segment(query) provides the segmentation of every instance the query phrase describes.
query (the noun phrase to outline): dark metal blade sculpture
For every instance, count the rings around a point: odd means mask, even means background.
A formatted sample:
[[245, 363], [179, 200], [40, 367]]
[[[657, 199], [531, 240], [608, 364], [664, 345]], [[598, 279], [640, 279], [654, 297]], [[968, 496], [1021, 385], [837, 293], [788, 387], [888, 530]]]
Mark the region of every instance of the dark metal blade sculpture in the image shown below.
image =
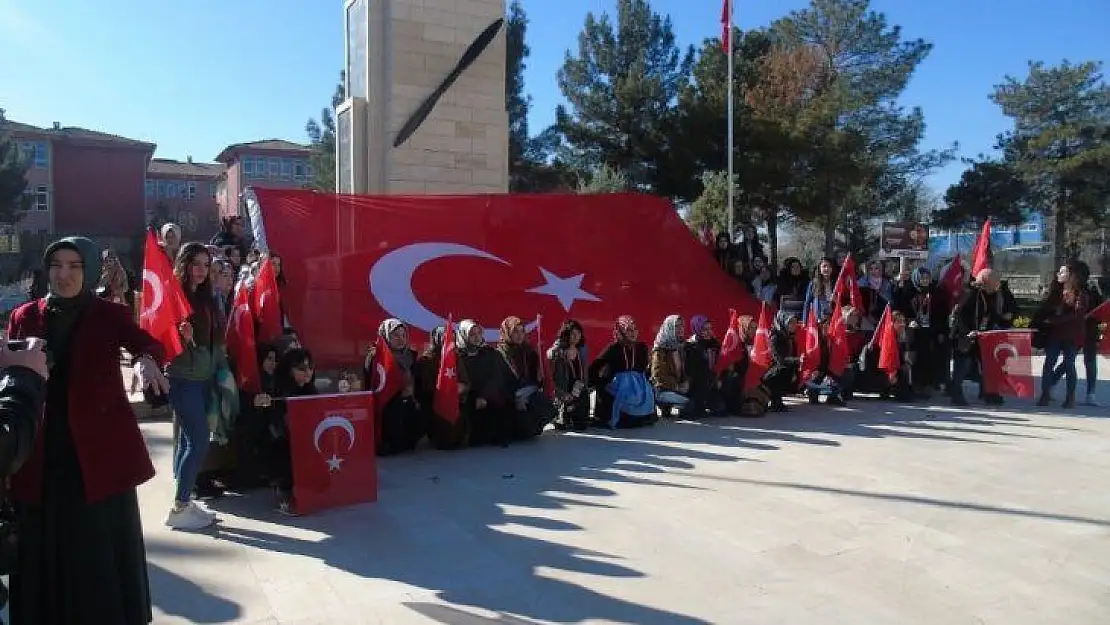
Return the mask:
[[476, 61], [498, 34], [504, 23], [504, 18], [498, 18], [479, 34], [466, 50], [456, 65], [440, 84], [413, 113], [399, 131], [393, 143], [393, 147], [398, 147], [406, 142], [416, 131], [430, 114], [441, 97], [456, 81], [463, 72]]

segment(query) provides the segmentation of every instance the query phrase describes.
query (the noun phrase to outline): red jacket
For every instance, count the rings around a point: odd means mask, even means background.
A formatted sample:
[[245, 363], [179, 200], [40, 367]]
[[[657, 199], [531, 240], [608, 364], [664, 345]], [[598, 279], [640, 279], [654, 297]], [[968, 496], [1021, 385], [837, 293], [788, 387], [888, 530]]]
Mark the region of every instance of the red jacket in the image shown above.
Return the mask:
[[[120, 367], [120, 347], [135, 355], [149, 355], [161, 364], [164, 359], [163, 347], [138, 326], [130, 310], [124, 306], [93, 297], [79, 320], [72, 339], [68, 405], [68, 422], [81, 469], [87, 501], [91, 503], [122, 493], [151, 479], [155, 472], [142, 434], [125, 392]], [[39, 503], [42, 491], [43, 437], [40, 427], [32, 453], [20, 471], [12, 477], [10, 493], [18, 502]], [[24, 304], [11, 313], [8, 329], [8, 339], [45, 338], [45, 299]]]

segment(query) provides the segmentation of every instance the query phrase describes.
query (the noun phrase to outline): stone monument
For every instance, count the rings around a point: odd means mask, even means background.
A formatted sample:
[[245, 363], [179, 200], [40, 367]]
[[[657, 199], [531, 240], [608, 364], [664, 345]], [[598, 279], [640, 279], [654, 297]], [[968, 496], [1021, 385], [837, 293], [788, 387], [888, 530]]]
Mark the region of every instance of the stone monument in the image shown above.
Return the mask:
[[345, 34], [346, 100], [337, 110], [337, 192], [344, 193], [379, 194], [408, 193], [503, 193], [508, 191], [508, 117], [505, 106], [505, 0], [345, 0]]

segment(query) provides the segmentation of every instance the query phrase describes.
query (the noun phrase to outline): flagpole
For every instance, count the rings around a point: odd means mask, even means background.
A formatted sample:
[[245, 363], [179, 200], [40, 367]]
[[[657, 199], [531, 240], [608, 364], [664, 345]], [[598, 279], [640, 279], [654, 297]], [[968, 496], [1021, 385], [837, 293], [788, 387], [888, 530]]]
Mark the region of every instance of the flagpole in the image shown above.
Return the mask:
[[733, 0], [726, 0], [727, 4], [728, 24], [728, 32], [726, 44], [727, 64], [727, 164], [728, 169], [727, 182], [728, 186], [727, 195], [728, 214], [727, 219], [729, 240], [733, 241], [735, 234], [734, 188], [734, 104], [733, 100], [734, 90], [734, 71]]

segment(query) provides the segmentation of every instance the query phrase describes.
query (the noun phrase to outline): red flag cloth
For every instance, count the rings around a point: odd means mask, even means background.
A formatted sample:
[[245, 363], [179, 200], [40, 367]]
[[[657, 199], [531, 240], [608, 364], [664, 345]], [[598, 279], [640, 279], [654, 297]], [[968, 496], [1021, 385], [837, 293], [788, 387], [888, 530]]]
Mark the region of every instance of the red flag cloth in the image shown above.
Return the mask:
[[[1102, 324], [1110, 323], [1110, 299], [1102, 303], [1090, 312], [1087, 316], [1093, 318], [1098, 322]], [[1110, 331], [1103, 331], [1099, 339], [1098, 348], [1098, 352], [1105, 355], [1110, 353]]]
[[829, 323], [827, 333], [829, 341], [829, 354], [828, 369], [830, 374], [840, 377], [848, 367], [852, 356], [851, 349], [848, 338], [848, 329], [843, 317], [843, 310], [840, 301], [836, 299]]
[[457, 367], [457, 350], [454, 327], [449, 318], [447, 323], [441, 348], [440, 362], [436, 380], [433, 403], [435, 413], [453, 424], [458, 420], [460, 414], [459, 409], [460, 394]]
[[722, 35], [721, 35], [723, 51], [727, 54], [731, 52], [731, 35], [732, 17], [731, 4], [732, 0], [723, 0], [721, 17]]
[[768, 305], [764, 303], [761, 308], [755, 336], [751, 350], [750, 362], [744, 384], [745, 389], [753, 388], [759, 384], [763, 375], [772, 363], [770, 341], [770, 334], [772, 314]]
[[834, 288], [834, 302], [841, 302], [846, 292], [848, 294], [850, 305], [860, 311], [864, 309], [862, 296], [857, 277], [857, 270], [855, 262], [851, 255], [849, 254], [839, 272]]
[[1022, 398], [1034, 398], [1034, 381], [1032, 365], [1032, 330], [998, 330], [994, 331], [979, 332], [977, 340], [982, 364], [983, 388], [984, 393], [1016, 396]]
[[715, 372], [719, 375], [742, 358], [745, 347], [741, 338], [738, 312], [734, 309], [729, 309], [729, 324], [723, 337], [719, 354], [715, 367]]
[[966, 280], [960, 254], [957, 253], [955, 257], [945, 269], [939, 280], [939, 284], [941, 291], [945, 293], [948, 298], [950, 308], [954, 308], [959, 303], [963, 293]]
[[536, 333], [536, 341], [540, 371], [540, 376], [543, 383], [543, 391], [546, 396], [552, 399], [555, 398], [553, 372], [545, 353], [542, 338], [542, 316], [538, 314], [535, 321]]
[[250, 393], [260, 393], [261, 381], [258, 365], [257, 347], [254, 316], [250, 304], [250, 288], [241, 281], [236, 288], [231, 315], [225, 333], [225, 344], [229, 355], [234, 365], [236, 385]]
[[276, 278], [276, 274], [269, 256], [263, 260], [257, 277], [253, 286], [252, 308], [258, 323], [258, 337], [264, 342], [269, 342], [282, 334], [283, 328], [279, 289]]
[[990, 267], [989, 261], [991, 230], [991, 221], [989, 217], [984, 224], [975, 245], [971, 269], [971, 279], [976, 279], [980, 271]]
[[404, 389], [404, 375], [396, 361], [387, 341], [379, 333], [376, 337], [374, 356], [371, 361], [368, 384], [367, 388], [374, 394], [375, 418], [375, 441], [377, 445], [381, 445], [382, 429], [381, 411]]
[[803, 358], [799, 373], [799, 379], [806, 382], [817, 373], [821, 363], [821, 351], [820, 334], [816, 314], [809, 314], [804, 330], [796, 334], [801, 337], [798, 354]]
[[169, 259], [162, 250], [153, 231], [148, 231], [144, 251], [143, 285], [140, 310], [140, 327], [161, 343], [166, 350], [166, 362], [171, 361], [185, 351], [178, 328], [193, 312], [179, 281], [175, 278]]
[[575, 318], [584, 324], [586, 343], [603, 347], [611, 341], [614, 319], [628, 313], [641, 320], [641, 330], [673, 313], [688, 318], [707, 311], [715, 327], [725, 327], [729, 307], [743, 314], [757, 314], [758, 301], [719, 267], [666, 199], [638, 194], [575, 195], [379, 196], [328, 195], [302, 189], [254, 189], [260, 208], [255, 226], [262, 229], [269, 246], [280, 251], [288, 281], [282, 288], [282, 306], [302, 343], [311, 347], [319, 368], [345, 367], [359, 361], [366, 338], [375, 335], [378, 321], [394, 316], [408, 325], [413, 342], [427, 341], [428, 333], [444, 323], [449, 310], [458, 318], [472, 318], [487, 329], [486, 341], [497, 342], [501, 320], [524, 311], [550, 319]]
[[377, 500], [378, 482], [374, 436], [374, 397], [368, 391], [342, 394], [293, 397], [286, 399], [290, 449], [293, 472], [293, 492], [296, 513], [307, 514], [325, 509]]
[[894, 326], [891, 306], [888, 304], [875, 331], [875, 339], [879, 352], [878, 369], [885, 371], [892, 377], [901, 369], [901, 361], [898, 341]]

